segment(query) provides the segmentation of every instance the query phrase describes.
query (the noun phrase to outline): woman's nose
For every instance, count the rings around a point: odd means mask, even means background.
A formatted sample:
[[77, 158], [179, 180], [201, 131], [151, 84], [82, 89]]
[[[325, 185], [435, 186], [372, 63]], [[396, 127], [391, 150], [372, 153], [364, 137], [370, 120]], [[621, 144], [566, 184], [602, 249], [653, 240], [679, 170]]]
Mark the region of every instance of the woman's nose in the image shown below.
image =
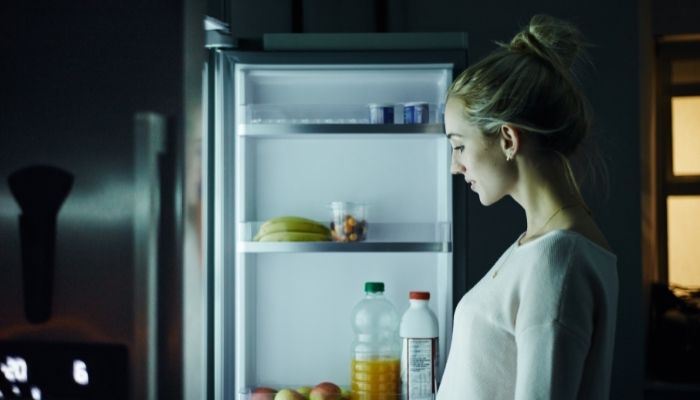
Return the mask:
[[451, 156], [451, 174], [455, 175], [459, 174], [463, 174], [466, 170], [465, 166], [460, 162], [460, 158], [459, 157], [458, 152], [453, 150]]
[[460, 174], [464, 174], [466, 170], [466, 168], [461, 164], [453, 161], [451, 164], [451, 171], [450, 169], [451, 174], [455, 175]]

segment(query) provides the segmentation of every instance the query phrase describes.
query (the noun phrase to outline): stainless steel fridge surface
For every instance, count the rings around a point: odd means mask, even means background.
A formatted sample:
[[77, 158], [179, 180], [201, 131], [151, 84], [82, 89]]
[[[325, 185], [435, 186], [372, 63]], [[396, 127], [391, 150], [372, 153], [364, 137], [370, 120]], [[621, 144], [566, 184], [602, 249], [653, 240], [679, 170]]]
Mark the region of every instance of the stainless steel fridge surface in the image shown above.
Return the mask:
[[[44, 290], [41, 320], [33, 319], [32, 303], [18, 301], [27, 288], [23, 283], [45, 278], [36, 270], [24, 271], [26, 262], [46, 250], [36, 246], [31, 237], [21, 233], [22, 210], [6, 190], [1, 189], [0, 231], [8, 250], [3, 252], [2, 288], [0, 302], [6, 306], [0, 309], [0, 361], [4, 370], [10, 358], [21, 364], [27, 372], [27, 380], [10, 379], [11, 373], [0, 375], [0, 391], [5, 393], [5, 398], [72, 398], [76, 399], [105, 398], [156, 398], [158, 323], [158, 281], [163, 243], [159, 241], [163, 220], [162, 205], [172, 199], [173, 194], [162, 190], [173, 169], [163, 162], [167, 132], [165, 117], [156, 113], [144, 112], [134, 115], [131, 136], [106, 151], [111, 156], [98, 165], [92, 165], [90, 155], [84, 152], [77, 155], [68, 151], [36, 157], [61, 166], [75, 177], [73, 188], [65, 193], [65, 203], [57, 212], [51, 237], [56, 245]], [[12, 170], [52, 170], [57, 168], [28, 163], [7, 156], [1, 168], [11, 176]], [[91, 379], [83, 382], [71, 375], [77, 360]], [[44, 188], [29, 192], [36, 196], [29, 203], [42, 204], [47, 200]], [[27, 176], [27, 184], [43, 184], [36, 176]], [[71, 143], [70, 149], [81, 148], [80, 143]], [[19, 250], [27, 247], [29, 254], [24, 254]]]

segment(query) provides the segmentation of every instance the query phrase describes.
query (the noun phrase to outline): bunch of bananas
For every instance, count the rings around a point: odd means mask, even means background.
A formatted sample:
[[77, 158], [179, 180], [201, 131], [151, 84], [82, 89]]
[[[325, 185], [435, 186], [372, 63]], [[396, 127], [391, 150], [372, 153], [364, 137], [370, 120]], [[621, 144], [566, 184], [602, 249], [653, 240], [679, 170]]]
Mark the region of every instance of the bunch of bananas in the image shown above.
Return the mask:
[[313, 241], [327, 241], [331, 240], [331, 236], [330, 229], [324, 225], [314, 220], [296, 216], [283, 216], [270, 219], [263, 223], [253, 240], [264, 242], [273, 242], [288, 241], [292, 242]]

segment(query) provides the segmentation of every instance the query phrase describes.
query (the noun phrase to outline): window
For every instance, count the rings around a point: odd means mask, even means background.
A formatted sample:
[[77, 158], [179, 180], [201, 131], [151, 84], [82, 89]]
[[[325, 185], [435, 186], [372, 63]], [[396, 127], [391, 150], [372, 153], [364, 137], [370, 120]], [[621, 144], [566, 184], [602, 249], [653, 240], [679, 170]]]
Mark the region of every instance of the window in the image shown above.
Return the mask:
[[700, 196], [675, 196], [667, 196], [668, 268], [668, 283], [679, 286], [690, 287], [700, 287], [700, 273], [699, 269], [700, 257], [700, 243], [698, 236], [700, 213]]
[[658, 44], [656, 80], [656, 132], [652, 137], [655, 159], [651, 164], [656, 176], [653, 194], [656, 205], [655, 226], [655, 281], [678, 286], [700, 288], [700, 42], [663, 42]]
[[649, 309], [647, 332], [646, 393], [665, 393], [692, 387], [692, 394], [700, 393], [700, 376], [696, 362], [700, 357], [700, 331], [700, 40], [685, 42], [661, 39], [657, 44], [654, 68], [653, 103], [650, 120], [642, 120], [651, 124], [642, 141], [642, 195], [644, 282], [649, 283], [648, 290]]
[[658, 38], [655, 48], [654, 62], [641, 65], [652, 69], [642, 72], [642, 92], [651, 91], [641, 109], [648, 108], [642, 117], [641, 163], [642, 167], [642, 239], [644, 293], [647, 307], [645, 399], [697, 398], [700, 391], [700, 369], [697, 362], [700, 358], [700, 265], [700, 34]]

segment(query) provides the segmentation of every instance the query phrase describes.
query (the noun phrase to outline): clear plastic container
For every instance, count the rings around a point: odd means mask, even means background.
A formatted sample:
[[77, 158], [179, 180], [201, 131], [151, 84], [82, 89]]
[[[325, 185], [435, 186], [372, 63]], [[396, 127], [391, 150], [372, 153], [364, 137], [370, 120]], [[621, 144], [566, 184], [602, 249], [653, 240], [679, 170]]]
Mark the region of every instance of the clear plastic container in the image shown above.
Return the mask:
[[361, 203], [336, 201], [330, 204], [331, 216], [330, 226], [332, 239], [337, 242], [351, 242], [362, 241], [366, 239], [368, 230], [367, 217], [367, 204]]
[[428, 306], [430, 292], [423, 292], [411, 291], [409, 295], [410, 306], [402, 316], [399, 329], [402, 340], [401, 365], [401, 375], [403, 400], [431, 400], [435, 398], [437, 387], [438, 341], [438, 324], [436, 316]]
[[401, 395], [400, 374], [400, 339], [398, 334], [399, 322], [399, 315], [393, 304], [384, 297], [384, 282], [366, 282], [364, 286], [365, 296], [354, 308], [352, 314], [352, 323], [354, 334], [352, 349], [351, 374], [351, 391], [353, 400], [370, 400], [399, 399]]

